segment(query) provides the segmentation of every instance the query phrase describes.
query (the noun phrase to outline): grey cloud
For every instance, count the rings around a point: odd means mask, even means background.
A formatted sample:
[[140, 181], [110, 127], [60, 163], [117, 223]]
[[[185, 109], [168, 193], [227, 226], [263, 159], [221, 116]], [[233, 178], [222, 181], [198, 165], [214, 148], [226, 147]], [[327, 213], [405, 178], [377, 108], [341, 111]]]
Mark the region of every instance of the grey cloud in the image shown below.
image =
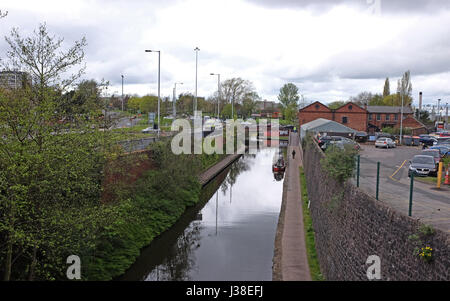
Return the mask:
[[[279, 0], [275, 1], [271, 0], [246, 0], [247, 2], [271, 8], [281, 8], [304, 9], [310, 9], [316, 12], [326, 11], [337, 5], [346, 5], [358, 7], [362, 9], [367, 9], [373, 6], [378, 0], [323, 0], [319, 1], [315, 0]], [[379, 0], [381, 12], [394, 13], [407, 12], [413, 12], [436, 11], [443, 9], [450, 9], [450, 1], [446, 0]]]

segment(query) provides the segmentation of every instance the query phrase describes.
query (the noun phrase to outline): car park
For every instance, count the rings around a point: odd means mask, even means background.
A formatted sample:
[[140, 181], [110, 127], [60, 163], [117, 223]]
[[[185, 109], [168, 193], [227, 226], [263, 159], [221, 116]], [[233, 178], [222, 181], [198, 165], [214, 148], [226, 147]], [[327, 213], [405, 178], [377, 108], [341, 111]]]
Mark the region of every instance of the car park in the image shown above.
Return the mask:
[[385, 147], [386, 148], [395, 148], [396, 146], [396, 144], [391, 138], [381, 137], [382, 138], [378, 138], [375, 143], [375, 147], [377, 148], [381, 147], [381, 148]]
[[408, 172], [408, 177], [411, 177], [412, 173], [415, 176], [421, 176], [425, 177], [431, 175], [435, 175], [437, 171], [437, 169], [435, 163], [434, 157], [426, 155], [415, 155], [410, 162], [410, 164]]
[[450, 157], [450, 145], [446, 146], [447, 145], [442, 145], [438, 146], [434, 146], [429, 148], [429, 150], [439, 150], [441, 157]]
[[435, 145], [437, 145], [450, 144], [450, 138], [449, 138], [443, 137], [445, 138], [437, 138], [436, 141]]

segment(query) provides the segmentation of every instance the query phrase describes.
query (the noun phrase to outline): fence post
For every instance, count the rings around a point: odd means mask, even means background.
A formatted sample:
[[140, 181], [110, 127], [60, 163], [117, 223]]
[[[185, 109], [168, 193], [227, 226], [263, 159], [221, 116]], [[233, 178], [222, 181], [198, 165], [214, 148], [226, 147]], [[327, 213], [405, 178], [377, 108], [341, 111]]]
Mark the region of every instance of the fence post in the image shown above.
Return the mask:
[[410, 190], [409, 207], [408, 216], [412, 217], [412, 207], [413, 191], [414, 177], [414, 173], [415, 172], [411, 173], [410, 182]]
[[357, 158], [357, 187], [359, 187], [360, 183], [359, 184], [360, 172], [360, 155], [358, 155]]
[[379, 182], [380, 166], [380, 162], [377, 162], [377, 174], [376, 189], [376, 200], [380, 199], [379, 198]]

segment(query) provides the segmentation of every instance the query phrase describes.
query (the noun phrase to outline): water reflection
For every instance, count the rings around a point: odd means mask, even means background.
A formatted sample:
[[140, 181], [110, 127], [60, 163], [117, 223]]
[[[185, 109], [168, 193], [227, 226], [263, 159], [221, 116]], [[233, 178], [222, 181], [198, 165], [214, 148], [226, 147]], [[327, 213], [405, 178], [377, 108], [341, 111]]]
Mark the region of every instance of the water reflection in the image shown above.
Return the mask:
[[184, 229], [177, 232], [169, 233], [170, 239], [166, 238], [166, 233], [153, 242], [123, 279], [128, 280], [220, 280], [271, 280], [272, 272], [273, 245], [281, 202], [282, 190], [282, 183], [275, 180], [271, 172], [272, 158], [277, 149], [262, 149], [255, 155], [246, 154], [233, 164], [224, 176], [223, 182], [217, 180], [215, 190], [211, 193], [207, 202], [198, 206], [197, 212], [193, 212], [191, 218], [180, 222], [175, 226]]

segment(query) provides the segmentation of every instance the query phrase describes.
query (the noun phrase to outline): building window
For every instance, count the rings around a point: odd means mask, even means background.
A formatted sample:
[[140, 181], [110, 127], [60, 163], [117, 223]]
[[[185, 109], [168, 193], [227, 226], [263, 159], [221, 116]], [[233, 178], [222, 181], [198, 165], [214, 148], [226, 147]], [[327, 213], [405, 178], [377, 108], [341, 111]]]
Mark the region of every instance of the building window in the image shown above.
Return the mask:
[[352, 105], [349, 105], [348, 108], [350, 110], [352, 110]]
[[386, 114], [385, 120], [388, 121], [390, 120], [390, 114]]
[[346, 117], [342, 117], [342, 122], [343, 124], [347, 124], [348, 122], [348, 118]]
[[398, 114], [394, 114], [394, 120], [397, 121], [398, 119]]
[[321, 108], [320, 107], [319, 104], [316, 104], [315, 107], [317, 109]]
[[371, 121], [372, 119], [372, 115], [370, 112], [368, 115], [368, 120]]
[[377, 114], [376, 119], [377, 121], [381, 121], [381, 114]]

